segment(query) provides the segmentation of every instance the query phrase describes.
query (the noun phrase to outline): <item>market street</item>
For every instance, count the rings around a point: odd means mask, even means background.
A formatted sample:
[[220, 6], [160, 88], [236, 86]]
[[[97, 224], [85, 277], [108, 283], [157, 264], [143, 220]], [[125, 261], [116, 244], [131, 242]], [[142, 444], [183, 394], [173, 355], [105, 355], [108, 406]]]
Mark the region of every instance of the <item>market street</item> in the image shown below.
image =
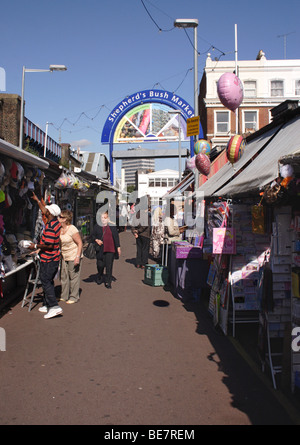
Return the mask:
[[120, 233], [122, 257], [113, 264], [116, 280], [109, 289], [95, 283], [96, 266], [94, 260], [84, 260], [81, 278], [81, 301], [77, 304], [69, 305], [61, 303], [64, 311], [63, 315], [46, 321], [38, 310], [39, 304], [29, 312], [18, 303], [0, 319], [0, 326], [6, 330], [6, 351], [0, 352], [1, 370], [0, 424], [5, 425], [178, 425], [275, 425], [292, 423], [270, 388], [272, 383], [267, 387], [236, 350], [228, 338], [216, 331], [206, 309], [200, 304], [188, 307], [162, 287], [153, 287], [143, 283], [143, 270], [134, 268], [135, 242], [131, 232]]

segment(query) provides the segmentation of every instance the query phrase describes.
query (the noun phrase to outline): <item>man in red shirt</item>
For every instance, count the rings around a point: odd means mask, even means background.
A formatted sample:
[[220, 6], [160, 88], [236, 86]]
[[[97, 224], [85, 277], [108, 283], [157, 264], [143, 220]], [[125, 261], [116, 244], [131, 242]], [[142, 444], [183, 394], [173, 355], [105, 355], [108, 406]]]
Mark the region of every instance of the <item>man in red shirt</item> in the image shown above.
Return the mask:
[[44, 293], [44, 304], [39, 310], [40, 312], [45, 313], [44, 318], [47, 319], [62, 314], [63, 310], [58, 304], [55, 294], [54, 279], [58, 270], [60, 258], [60, 245], [59, 241], [61, 226], [57, 218], [61, 212], [60, 208], [55, 204], [47, 205], [45, 206], [37, 200], [40, 207], [47, 219], [47, 222], [43, 231], [40, 242], [37, 244], [31, 243], [28, 249], [35, 250], [39, 250], [40, 262], [40, 278]]

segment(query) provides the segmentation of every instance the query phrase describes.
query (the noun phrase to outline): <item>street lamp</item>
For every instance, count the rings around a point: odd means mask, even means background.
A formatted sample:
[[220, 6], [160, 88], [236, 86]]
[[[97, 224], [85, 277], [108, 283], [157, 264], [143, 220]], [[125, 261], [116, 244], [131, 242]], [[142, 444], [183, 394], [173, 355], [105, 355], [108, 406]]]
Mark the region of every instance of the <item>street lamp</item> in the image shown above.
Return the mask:
[[171, 110], [173, 111], [169, 111], [168, 114], [172, 115], [177, 115], [178, 117], [178, 129], [179, 133], [178, 146], [179, 166], [179, 184], [181, 180], [181, 118], [182, 114], [180, 110]]
[[[197, 61], [198, 56], [197, 43], [197, 33], [198, 19], [176, 19], [173, 26], [180, 28], [194, 28], [194, 85], [194, 115], [199, 117], [198, 100], [198, 65]], [[195, 190], [198, 189], [199, 179], [199, 174], [197, 170], [195, 172]], [[194, 140], [195, 142], [198, 140], [198, 136], [195, 136]]]
[[194, 110], [195, 116], [199, 116], [198, 105], [198, 67], [197, 60], [198, 56], [197, 43], [197, 33], [198, 19], [176, 19], [174, 23], [174, 26], [180, 28], [194, 28]]
[[24, 123], [24, 95], [25, 73], [28, 72], [46, 72], [61, 71], [65, 71], [67, 70], [66, 66], [62, 65], [51, 65], [50, 64], [49, 69], [28, 69], [23, 66], [22, 77], [22, 85], [21, 102], [20, 123], [19, 145], [19, 148], [23, 148], [23, 139], [24, 127], [23, 129]]

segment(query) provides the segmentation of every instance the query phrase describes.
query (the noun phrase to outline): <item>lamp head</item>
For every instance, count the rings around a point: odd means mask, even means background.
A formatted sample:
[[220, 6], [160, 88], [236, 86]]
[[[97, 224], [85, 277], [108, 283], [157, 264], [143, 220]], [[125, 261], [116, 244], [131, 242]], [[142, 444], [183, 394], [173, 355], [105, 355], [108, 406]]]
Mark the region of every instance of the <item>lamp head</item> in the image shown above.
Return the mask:
[[54, 71], [66, 71], [67, 69], [68, 68], [64, 65], [50, 65], [49, 68], [51, 72]]
[[174, 22], [174, 26], [180, 28], [196, 28], [198, 25], [198, 19], [176, 19]]

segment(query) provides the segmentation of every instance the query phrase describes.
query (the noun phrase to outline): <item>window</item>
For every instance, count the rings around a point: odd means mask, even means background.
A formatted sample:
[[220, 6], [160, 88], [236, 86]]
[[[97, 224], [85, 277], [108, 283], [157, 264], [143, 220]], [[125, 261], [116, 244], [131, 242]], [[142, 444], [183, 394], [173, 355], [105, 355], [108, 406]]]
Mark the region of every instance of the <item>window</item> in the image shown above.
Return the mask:
[[295, 83], [295, 94], [296, 96], [300, 96], [300, 80], [296, 80]]
[[256, 81], [244, 81], [244, 96], [248, 98], [253, 98], [257, 96], [256, 87]]
[[274, 80], [272, 81], [271, 82], [271, 96], [274, 97], [284, 96], [284, 84], [282, 80]]
[[163, 187], [167, 187], [167, 178], [162, 178], [161, 181], [161, 186]]
[[149, 187], [154, 187], [154, 179], [150, 179], [149, 182]]
[[243, 116], [244, 114], [244, 132], [252, 131], [256, 131], [258, 128], [258, 112], [256, 111], [244, 111]]
[[215, 130], [217, 134], [222, 133], [228, 133], [230, 130], [229, 120], [230, 118], [229, 111], [216, 111], [215, 114]]

